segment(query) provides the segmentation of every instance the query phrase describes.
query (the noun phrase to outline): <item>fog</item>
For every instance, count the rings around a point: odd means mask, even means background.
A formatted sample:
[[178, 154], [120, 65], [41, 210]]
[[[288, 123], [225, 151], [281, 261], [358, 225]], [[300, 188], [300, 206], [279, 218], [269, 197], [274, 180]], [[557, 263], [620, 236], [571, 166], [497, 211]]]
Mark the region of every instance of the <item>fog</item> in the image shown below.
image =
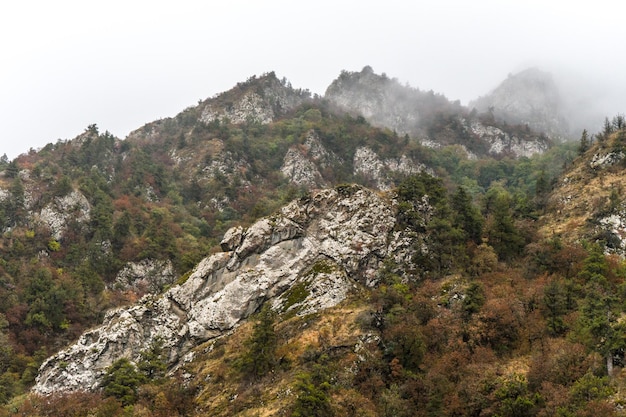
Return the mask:
[[626, 65], [621, 46], [626, 35], [621, 2], [602, 0], [593, 2], [465, 0], [385, 1], [319, 1], [306, 3], [272, 0], [262, 2], [235, 0], [229, 2], [116, 0], [101, 2], [35, 0], [26, 2], [5, 2], [0, 13], [0, 154], [5, 153], [11, 158], [59, 139], [71, 139], [93, 123], [121, 138], [148, 121], [173, 116], [186, 107], [226, 90], [255, 74], [271, 71], [290, 80], [293, 86], [321, 94], [341, 70], [357, 71], [367, 65], [414, 87], [437, 92], [465, 104], [496, 87], [507, 75], [534, 66], [553, 73], [581, 127], [625, 111]]

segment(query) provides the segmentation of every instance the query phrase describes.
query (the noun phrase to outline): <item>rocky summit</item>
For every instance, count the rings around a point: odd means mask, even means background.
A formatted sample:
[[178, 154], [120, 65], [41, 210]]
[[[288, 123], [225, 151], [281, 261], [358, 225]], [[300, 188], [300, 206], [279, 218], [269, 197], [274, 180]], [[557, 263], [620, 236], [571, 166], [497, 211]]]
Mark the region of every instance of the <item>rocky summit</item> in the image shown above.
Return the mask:
[[[46, 360], [41, 368], [33, 391], [44, 394], [52, 392], [97, 389], [107, 367], [120, 358], [138, 359], [142, 351], [158, 337], [163, 341], [170, 367], [175, 367], [200, 343], [219, 337], [234, 328], [266, 302], [270, 303], [275, 311], [308, 314], [336, 305], [344, 299], [354, 286], [370, 286], [375, 283], [376, 273], [383, 259], [392, 252], [402, 250], [402, 239], [392, 232], [395, 226], [394, 201], [389, 197], [358, 186], [344, 186], [313, 192], [310, 196], [292, 202], [274, 215], [261, 219], [246, 229], [238, 227], [229, 230], [222, 241], [223, 252], [214, 254], [201, 261], [185, 282], [173, 287], [160, 296], [147, 295], [134, 305], [109, 311], [102, 325], [83, 334], [77, 342]], [[289, 296], [290, 290], [299, 284], [306, 290], [297, 300]]]

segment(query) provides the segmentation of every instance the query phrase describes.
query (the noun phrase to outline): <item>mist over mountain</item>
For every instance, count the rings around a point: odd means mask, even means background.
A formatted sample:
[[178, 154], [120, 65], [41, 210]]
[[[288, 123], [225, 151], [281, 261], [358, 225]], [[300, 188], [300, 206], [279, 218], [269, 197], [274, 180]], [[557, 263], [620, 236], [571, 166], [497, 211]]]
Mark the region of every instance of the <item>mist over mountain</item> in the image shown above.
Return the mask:
[[[528, 123], [523, 124], [509, 119], [510, 126], [504, 118], [495, 118], [493, 113], [486, 110], [472, 112], [457, 101], [452, 102], [442, 95], [432, 91], [425, 92], [407, 85], [402, 85], [395, 79], [388, 78], [385, 74], [377, 75], [371, 67], [366, 66], [359, 72], [343, 71], [327, 90], [324, 98], [341, 110], [363, 117], [372, 125], [389, 129], [401, 135], [406, 135], [415, 139], [425, 146], [438, 147], [458, 144], [472, 155], [495, 154], [510, 154], [519, 157], [543, 152], [549, 145], [549, 137], [554, 136], [554, 132], [546, 131], [544, 124], [536, 123], [536, 129], [530, 129]], [[530, 105], [534, 105], [535, 96], [525, 100]]]
[[407, 134], [414, 137], [422, 135], [427, 126], [432, 122], [436, 114], [457, 114], [461, 112], [461, 107], [458, 102], [452, 103], [445, 96], [429, 91], [425, 92], [407, 85], [401, 85], [397, 79], [389, 78], [384, 74], [380, 75], [375, 73], [371, 67], [366, 66], [359, 72], [353, 72], [343, 71], [337, 79], [333, 81], [326, 91], [324, 97], [339, 108], [359, 114], [364, 117], [373, 125], [391, 129], [402, 135]]
[[527, 125], [532, 129], [553, 136], [567, 136], [570, 130], [568, 122], [565, 117], [566, 113], [566, 105], [556, 84], [551, 74], [535, 68], [530, 68], [508, 77], [491, 92], [469, 103], [468, 108], [475, 108], [479, 111], [492, 113], [496, 119], [509, 123]]
[[72, 140], [60, 140], [11, 160], [0, 158], [0, 416], [33, 415], [247, 416], [252, 415], [392, 416], [565, 415], [620, 415], [626, 390], [624, 325], [621, 319], [626, 312], [626, 197], [626, 122], [620, 114], [576, 141], [562, 142], [567, 125], [568, 94], [562, 94], [555, 77], [533, 68], [511, 76], [468, 108], [437, 93], [405, 85], [367, 66], [359, 71], [341, 71], [322, 97], [297, 88], [273, 72], [254, 76], [173, 116], [147, 122], [121, 140], [93, 123]]

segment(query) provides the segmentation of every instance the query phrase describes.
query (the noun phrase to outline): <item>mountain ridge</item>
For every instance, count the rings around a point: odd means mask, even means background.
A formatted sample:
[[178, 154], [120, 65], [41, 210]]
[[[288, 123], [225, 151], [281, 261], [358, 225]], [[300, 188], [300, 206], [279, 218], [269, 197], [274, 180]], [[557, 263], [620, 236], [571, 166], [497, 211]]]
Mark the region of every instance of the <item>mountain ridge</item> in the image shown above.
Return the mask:
[[[604, 230], [555, 224], [576, 214], [577, 204], [560, 205], [578, 177], [590, 183], [621, 176], [623, 117], [609, 123], [607, 130], [577, 144], [553, 143], [525, 126], [506, 124], [452, 104], [445, 112], [420, 113], [420, 135], [400, 134], [387, 126], [373, 126], [364, 115], [322, 97], [311, 97], [268, 72], [169, 118], [147, 123], [122, 141], [92, 125], [74, 140], [58, 142], [4, 164], [0, 185], [2, 220], [0, 279], [0, 399], [23, 414], [60, 413], [65, 397], [79, 409], [111, 407], [110, 415], [122, 415], [122, 409], [142, 415], [250, 415], [256, 412], [295, 415], [311, 412], [341, 415], [407, 415], [416, 409], [449, 415], [508, 414], [511, 401], [542, 413], [555, 403], [570, 413], [616, 406], [622, 399], [617, 389], [626, 383], [612, 368], [624, 364], [618, 339], [621, 309], [607, 294], [619, 294], [624, 275], [617, 257], [604, 255], [606, 247], [621, 255], [623, 249], [607, 231], [624, 229], [612, 219], [621, 212], [619, 187], [605, 185], [590, 217], [608, 219]], [[345, 75], [333, 94], [357, 94], [357, 102], [384, 103], [386, 89], [405, 88], [368, 68]], [[605, 395], [582, 405], [575, 397], [582, 384], [596, 384]], [[568, 363], [560, 352], [574, 355], [577, 365], [546, 368], [542, 363]], [[606, 333], [593, 333], [596, 318], [607, 318]], [[36, 395], [19, 396], [37, 376]], [[599, 297], [605, 297], [608, 310], [591, 305]], [[264, 360], [262, 368], [251, 367], [250, 356]], [[312, 391], [319, 401], [312, 406], [304, 401]], [[593, 188], [584, 189], [583, 198], [594, 197]], [[258, 347], [273, 347], [267, 357]], [[423, 93], [409, 88], [406, 96]]]

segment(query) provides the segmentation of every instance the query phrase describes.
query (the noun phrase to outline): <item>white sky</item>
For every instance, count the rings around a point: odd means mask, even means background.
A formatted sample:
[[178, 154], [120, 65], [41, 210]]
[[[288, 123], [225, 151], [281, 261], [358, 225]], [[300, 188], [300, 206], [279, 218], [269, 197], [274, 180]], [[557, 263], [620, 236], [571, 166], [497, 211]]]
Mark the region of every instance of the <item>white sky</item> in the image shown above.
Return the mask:
[[228, 89], [252, 75], [272, 71], [290, 80], [293, 86], [321, 94], [342, 69], [357, 71], [366, 65], [417, 88], [443, 93], [450, 99], [465, 103], [491, 90], [509, 74], [533, 65], [549, 71], [563, 71], [595, 88], [593, 94], [587, 91], [585, 97], [611, 96], [607, 117], [626, 112], [626, 66], [624, 52], [626, 37], [626, 4], [619, 0], [572, 1], [536, 0], [445, 0], [327, 1], [304, 2], [273, 0], [172, 1], [118, 0], [97, 1], [47, 0], [1, 1], [0, 6], [0, 152], [12, 157], [51, 142], [75, 137], [93, 123], [121, 138], [151, 120], [173, 116], [190, 105]]

